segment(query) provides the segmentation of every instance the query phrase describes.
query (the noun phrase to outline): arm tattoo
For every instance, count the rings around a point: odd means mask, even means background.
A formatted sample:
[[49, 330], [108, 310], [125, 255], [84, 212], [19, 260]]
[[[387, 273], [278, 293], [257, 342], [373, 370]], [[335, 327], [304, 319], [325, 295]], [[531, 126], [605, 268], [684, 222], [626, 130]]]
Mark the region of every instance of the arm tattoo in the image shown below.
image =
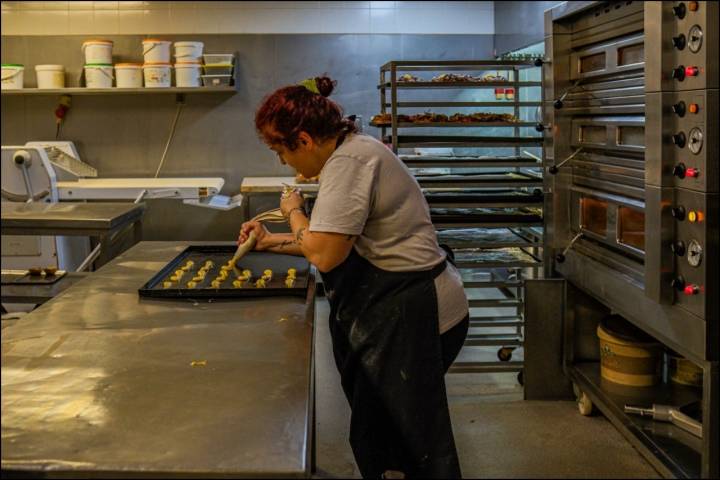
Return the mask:
[[298, 244], [302, 244], [303, 234], [305, 230], [305, 227], [303, 227], [299, 229], [296, 234], [296, 241]]
[[295, 241], [285, 240], [278, 245], [279, 250], [280, 249], [282, 249], [290, 245], [295, 244]]

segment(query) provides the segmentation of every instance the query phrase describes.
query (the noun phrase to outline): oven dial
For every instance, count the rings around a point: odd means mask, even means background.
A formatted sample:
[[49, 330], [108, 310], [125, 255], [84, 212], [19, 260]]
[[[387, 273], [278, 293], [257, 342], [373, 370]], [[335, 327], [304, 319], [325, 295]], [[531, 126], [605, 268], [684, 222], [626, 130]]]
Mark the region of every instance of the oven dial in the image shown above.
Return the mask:
[[670, 245], [671, 249], [672, 252], [676, 255], [680, 257], [684, 257], [686, 250], [685, 243], [682, 241], [678, 241], [676, 242], [675, 242]]
[[701, 129], [695, 126], [689, 133], [689, 137], [688, 146], [689, 150], [694, 154], [698, 154], [701, 150], [703, 145], [703, 134]]
[[680, 117], [682, 117], [685, 115], [686, 111], [686, 106], [685, 102], [681, 101], [671, 106], [671, 111]]
[[691, 240], [687, 248], [687, 260], [689, 264], [693, 267], [697, 267], [701, 264], [703, 252], [701, 245], [695, 240]]
[[686, 9], [685, 4], [681, 2], [677, 5], [672, 7], [673, 14], [680, 19], [684, 18], [686, 14]]
[[673, 37], [672, 38], [672, 43], [675, 48], [679, 50], [683, 50], [685, 47], [686, 43], [686, 39], [685, 35], [681, 33], [680, 35]]
[[671, 139], [672, 143], [679, 147], [679, 148], [683, 148], [685, 146], [686, 142], [686, 137], [683, 131], [680, 132], [672, 135]]
[[702, 45], [703, 37], [703, 33], [701, 27], [695, 24], [690, 30], [688, 36], [688, 47], [690, 51], [694, 53], [698, 53]]
[[685, 78], [685, 67], [681, 65], [680, 66], [673, 69], [671, 74], [672, 78], [676, 79], [679, 81], [683, 81]]
[[686, 214], [686, 210], [683, 206], [679, 206], [677, 207], [672, 207], [671, 209], [671, 213], [672, 217], [679, 221], [681, 221], [685, 220]]

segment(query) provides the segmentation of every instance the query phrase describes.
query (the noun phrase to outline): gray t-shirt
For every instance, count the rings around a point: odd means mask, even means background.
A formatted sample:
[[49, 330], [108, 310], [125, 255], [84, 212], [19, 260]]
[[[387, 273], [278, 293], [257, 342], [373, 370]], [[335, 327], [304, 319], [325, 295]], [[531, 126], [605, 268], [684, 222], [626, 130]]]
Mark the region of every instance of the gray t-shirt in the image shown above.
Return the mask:
[[[320, 174], [319, 191], [312, 213], [309, 231], [338, 233], [357, 236], [354, 249], [362, 256], [379, 268], [391, 271], [418, 271], [430, 269], [445, 259], [445, 252], [439, 247], [427, 204], [417, 182], [408, 169], [384, 144], [369, 136], [351, 133], [326, 162]], [[468, 303], [459, 272], [449, 263], [447, 269], [435, 279], [438, 301], [440, 333], [443, 333], [461, 321], [468, 312]]]

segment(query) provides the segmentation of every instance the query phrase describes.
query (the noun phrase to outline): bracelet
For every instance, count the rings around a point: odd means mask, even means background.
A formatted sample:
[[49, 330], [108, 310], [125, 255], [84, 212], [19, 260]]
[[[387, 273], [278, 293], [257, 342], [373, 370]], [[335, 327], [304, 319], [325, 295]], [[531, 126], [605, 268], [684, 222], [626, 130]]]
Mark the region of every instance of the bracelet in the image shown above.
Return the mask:
[[289, 223], [292, 213], [297, 210], [301, 211], [303, 214], [303, 215], [307, 216], [305, 212], [305, 211], [304, 207], [293, 207], [288, 213], [286, 217], [286, 218]]

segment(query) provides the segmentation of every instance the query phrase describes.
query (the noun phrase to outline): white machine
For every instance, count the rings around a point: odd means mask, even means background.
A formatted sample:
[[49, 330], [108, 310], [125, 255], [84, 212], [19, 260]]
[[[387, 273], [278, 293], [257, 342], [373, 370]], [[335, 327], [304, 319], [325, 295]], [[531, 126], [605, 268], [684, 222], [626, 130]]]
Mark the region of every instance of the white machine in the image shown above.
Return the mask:
[[[29, 142], [21, 146], [2, 146], [1, 166], [2, 190], [2, 202], [42, 202], [53, 203], [67, 201], [101, 200], [112, 201], [126, 200], [138, 202], [144, 199], [163, 198], [177, 198], [187, 204], [223, 210], [227, 210], [240, 206], [242, 201], [241, 193], [232, 197], [218, 194], [225, 183], [223, 178], [97, 178], [97, 170], [81, 160], [73, 143], [66, 141], [49, 141], [45, 142]], [[76, 270], [90, 253], [89, 239], [85, 237], [35, 236], [12, 236], [2, 235], [2, 269], [24, 269], [31, 265], [56, 265], [61, 269], [70, 271]]]

